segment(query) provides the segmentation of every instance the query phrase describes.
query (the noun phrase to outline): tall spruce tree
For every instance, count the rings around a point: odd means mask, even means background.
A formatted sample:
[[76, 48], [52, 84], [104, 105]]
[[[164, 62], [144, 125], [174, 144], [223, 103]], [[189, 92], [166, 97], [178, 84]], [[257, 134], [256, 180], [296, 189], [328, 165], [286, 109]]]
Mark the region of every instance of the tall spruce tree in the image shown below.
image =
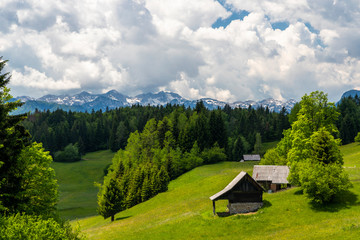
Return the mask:
[[209, 146], [212, 146], [217, 142], [221, 148], [225, 148], [227, 144], [227, 135], [224, 121], [222, 117], [222, 112], [219, 110], [213, 110], [210, 115], [209, 122], [209, 130], [210, 134], [209, 139]]
[[19, 161], [19, 156], [21, 152], [29, 143], [29, 135], [23, 126], [19, 124], [27, 116], [23, 115], [19, 115], [13, 116], [9, 115], [11, 112], [23, 104], [18, 101], [11, 101], [11, 96], [9, 93], [10, 90], [5, 86], [9, 83], [11, 77], [10, 77], [9, 73], [1, 74], [1, 73], [5, 66], [7, 61], [0, 58], [0, 200], [7, 212], [16, 212], [16, 210], [21, 203], [21, 199], [18, 198], [19, 194], [22, 190], [21, 184], [25, 169], [21, 161]]
[[256, 133], [255, 140], [256, 138], [254, 148], [255, 153], [259, 154], [263, 153], [261, 152], [262, 150], [262, 146], [261, 135], [260, 133]]
[[114, 215], [122, 210], [123, 210], [124, 203], [124, 199], [123, 194], [116, 179], [115, 178], [111, 178], [108, 184], [104, 185], [102, 190], [99, 192], [98, 199], [98, 213], [104, 217], [104, 219], [111, 217], [111, 221], [114, 221]]
[[[57, 187], [54, 171], [50, 166], [52, 159], [48, 152], [45, 152], [41, 144], [34, 143], [30, 144], [30, 136], [25, 129], [20, 123], [26, 116], [22, 115], [9, 115], [13, 110], [22, 105], [19, 101], [11, 101], [11, 96], [9, 90], [6, 86], [10, 81], [10, 77], [7, 72], [6, 74], [0, 74], [0, 204], [1, 214], [7, 214], [21, 213], [47, 216], [51, 217], [54, 213], [57, 200]], [[0, 57], [0, 73], [6, 64]]]

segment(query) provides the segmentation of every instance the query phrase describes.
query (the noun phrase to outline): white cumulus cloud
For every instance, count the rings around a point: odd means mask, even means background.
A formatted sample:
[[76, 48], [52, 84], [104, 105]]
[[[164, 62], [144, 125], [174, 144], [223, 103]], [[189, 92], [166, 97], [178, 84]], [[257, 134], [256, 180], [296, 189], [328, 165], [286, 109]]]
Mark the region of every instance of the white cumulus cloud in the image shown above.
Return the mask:
[[[189, 98], [211, 97], [226, 101], [272, 98], [280, 99], [299, 98], [305, 93], [316, 90], [328, 92], [331, 100], [337, 101], [344, 91], [360, 86], [360, 35], [360, 6], [358, 0], [339, 1], [317, 0], [226, 0], [222, 1], [208, 0], [193, 1], [189, 0], [56, 0], [52, 1], [38, 0], [4, 0], [0, 7], [0, 52], [3, 57], [10, 60], [7, 68], [13, 75], [10, 86], [14, 95], [31, 95], [37, 97], [44, 93], [57, 93], [81, 91], [102, 92], [114, 89], [129, 95], [150, 91], [169, 90]], [[244, 10], [248, 13], [245, 17], [229, 20], [229, 24], [216, 28], [211, 27], [218, 20], [235, 16]]]
[[79, 89], [80, 85], [78, 82], [65, 79], [57, 81], [50, 77], [46, 76], [46, 73], [40, 72], [35, 69], [29, 67], [25, 67], [24, 73], [21, 73], [14, 70], [12, 73], [12, 83], [14, 86], [29, 87], [29, 89], [54, 90], [64, 90]]

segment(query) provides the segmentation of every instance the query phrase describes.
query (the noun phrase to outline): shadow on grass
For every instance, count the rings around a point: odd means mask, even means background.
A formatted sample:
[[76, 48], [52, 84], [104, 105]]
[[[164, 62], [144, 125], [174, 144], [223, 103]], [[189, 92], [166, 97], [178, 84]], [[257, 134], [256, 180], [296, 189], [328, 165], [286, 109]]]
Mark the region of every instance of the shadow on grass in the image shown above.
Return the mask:
[[216, 212], [217, 216], [222, 217], [227, 217], [231, 215], [229, 212]]
[[118, 217], [114, 220], [118, 221], [119, 220], [123, 220], [131, 217], [133, 216], [126, 216], [122, 217]]
[[[259, 209], [258, 210], [258, 211], [262, 209], [269, 207], [273, 206], [272, 205], [271, 202], [267, 201], [268, 200], [263, 200], [263, 206]], [[216, 214], [220, 217], [227, 217], [232, 215], [236, 215], [235, 214], [231, 214], [228, 212], [216, 212]], [[247, 213], [244, 213], [244, 215], [253, 213], [254, 215], [257, 211], [253, 212]]]
[[264, 208], [271, 207], [272, 206], [271, 202], [270, 202], [267, 200], [263, 200], [263, 204], [262, 209]]
[[320, 204], [313, 202], [310, 203], [312, 209], [316, 211], [329, 212], [337, 212], [343, 209], [347, 209], [351, 207], [352, 206], [360, 205], [360, 202], [356, 201], [358, 200], [358, 196], [352, 192], [350, 191], [346, 191], [337, 195], [332, 202], [325, 204]]
[[298, 190], [293, 193], [296, 195], [303, 195], [303, 190], [301, 189]]

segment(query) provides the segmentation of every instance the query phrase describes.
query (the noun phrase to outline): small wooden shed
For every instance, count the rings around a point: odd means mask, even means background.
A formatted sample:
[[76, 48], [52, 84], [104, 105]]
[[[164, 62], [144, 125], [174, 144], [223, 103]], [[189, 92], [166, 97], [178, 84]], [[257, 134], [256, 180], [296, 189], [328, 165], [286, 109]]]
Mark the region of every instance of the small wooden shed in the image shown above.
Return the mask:
[[258, 210], [263, 205], [262, 196], [264, 189], [246, 172], [242, 171], [222, 190], [209, 198], [213, 203], [213, 209], [214, 215], [216, 214], [215, 207], [215, 201], [220, 200], [228, 200], [228, 208], [230, 214], [252, 212]]
[[247, 154], [243, 155], [243, 160], [246, 161], [260, 161], [261, 159], [260, 155], [258, 154]]
[[284, 186], [289, 187], [290, 185], [287, 179], [289, 174], [289, 167], [287, 166], [269, 165], [255, 165], [253, 168], [253, 178], [266, 189], [269, 190], [269, 189], [275, 192], [281, 189], [281, 186]]

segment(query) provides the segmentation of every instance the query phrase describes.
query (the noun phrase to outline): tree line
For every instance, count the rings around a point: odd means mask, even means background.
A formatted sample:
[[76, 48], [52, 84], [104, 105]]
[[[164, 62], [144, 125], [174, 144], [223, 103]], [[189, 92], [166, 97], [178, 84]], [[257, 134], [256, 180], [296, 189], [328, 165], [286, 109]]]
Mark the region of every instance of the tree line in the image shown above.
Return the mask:
[[339, 130], [340, 136], [343, 144], [347, 144], [353, 142], [355, 137], [360, 130], [360, 99], [356, 94], [355, 98], [350, 96], [342, 99], [337, 105], [338, 112], [340, 113], [338, 120], [336, 121], [336, 125]]
[[30, 132], [33, 141], [42, 142], [45, 149], [49, 151], [56, 160], [63, 161], [65, 155], [64, 150], [73, 154], [67, 154], [75, 156], [74, 152], [79, 155], [98, 150], [110, 149], [115, 152], [124, 148], [131, 133], [137, 131], [141, 132], [150, 119], [161, 120], [167, 115], [173, 124], [172, 132], [176, 142], [183, 151], [189, 151], [196, 140], [201, 149], [212, 146], [217, 141], [220, 147], [224, 148], [229, 160], [240, 160], [242, 154], [253, 151], [257, 136], [261, 136], [261, 142], [279, 140], [282, 135], [282, 131], [290, 126], [285, 108], [280, 113], [272, 112], [267, 108], [261, 108], [255, 109], [250, 107], [246, 109], [237, 108], [233, 109], [227, 104], [223, 109], [211, 110], [206, 109], [203, 103], [199, 102], [194, 109], [176, 105], [169, 105], [156, 107], [135, 105], [131, 107], [121, 108], [103, 112], [99, 111], [86, 113], [57, 110], [53, 112], [48, 111], [44, 112], [36, 111], [28, 116], [22, 124]]

